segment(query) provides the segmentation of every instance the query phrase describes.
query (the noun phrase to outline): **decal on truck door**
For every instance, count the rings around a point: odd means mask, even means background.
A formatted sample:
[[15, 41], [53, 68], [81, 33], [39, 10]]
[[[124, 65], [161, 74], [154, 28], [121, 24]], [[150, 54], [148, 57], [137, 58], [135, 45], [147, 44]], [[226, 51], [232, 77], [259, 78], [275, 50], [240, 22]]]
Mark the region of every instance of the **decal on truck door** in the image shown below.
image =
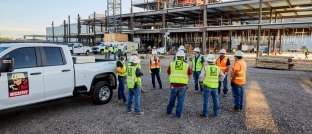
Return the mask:
[[16, 73], [8, 73], [8, 85], [9, 97], [13, 97], [27, 95], [29, 94], [29, 85], [28, 76], [27, 72], [20, 72]]

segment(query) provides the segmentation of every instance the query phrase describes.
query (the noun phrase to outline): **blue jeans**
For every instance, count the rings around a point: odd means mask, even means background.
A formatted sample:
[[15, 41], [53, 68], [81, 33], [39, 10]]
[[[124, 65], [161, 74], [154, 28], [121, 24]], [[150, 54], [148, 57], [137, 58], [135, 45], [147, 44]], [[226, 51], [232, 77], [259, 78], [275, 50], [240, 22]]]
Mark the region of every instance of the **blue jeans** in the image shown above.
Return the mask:
[[170, 98], [169, 103], [167, 107], [167, 114], [171, 114], [174, 106], [175, 105], [175, 101], [177, 97], [176, 117], [180, 118], [182, 114], [184, 106], [184, 102], [186, 90], [187, 89], [185, 85], [184, 87], [174, 88], [171, 89]]
[[118, 80], [119, 84], [118, 89], [118, 100], [123, 100], [125, 103], [127, 101], [126, 98], [124, 91], [125, 89], [125, 85], [126, 77], [119, 77], [118, 75]]
[[129, 91], [128, 94], [128, 102], [127, 107], [128, 111], [131, 111], [132, 103], [133, 95], [134, 97], [134, 101], [135, 105], [134, 110], [135, 108], [135, 112], [140, 112], [140, 100], [141, 92], [141, 88], [140, 86], [136, 86], [135, 88], [127, 90]]
[[114, 60], [118, 59], [117, 58], [117, 52], [115, 52], [114, 55]]
[[203, 87], [199, 84], [199, 77], [201, 72], [200, 71], [198, 72], [193, 71], [193, 75], [194, 81], [195, 89], [197, 92], [200, 86], [200, 91], [203, 91]]
[[234, 109], [238, 109], [242, 110], [243, 106], [243, 104], [244, 90], [243, 85], [238, 85], [234, 83], [231, 83], [232, 88], [232, 92], [234, 100]]
[[222, 93], [221, 92], [221, 88], [223, 83], [223, 90], [224, 94], [227, 94], [228, 90], [227, 80], [227, 76], [226, 74], [223, 82], [221, 81], [219, 81], [218, 94]]
[[213, 104], [214, 108], [213, 106], [214, 115], [217, 116], [218, 116], [219, 112], [219, 105], [218, 90], [216, 89], [212, 89], [208, 87], [204, 87], [203, 98], [203, 113], [202, 113], [206, 118], [208, 115], [209, 101], [210, 93], [213, 99]]
[[152, 79], [152, 84], [154, 89], [155, 87], [155, 76], [156, 76], [158, 83], [161, 89], [162, 87], [162, 82], [161, 81], [159, 72], [157, 73], [153, 73], [152, 71], [151, 75]]

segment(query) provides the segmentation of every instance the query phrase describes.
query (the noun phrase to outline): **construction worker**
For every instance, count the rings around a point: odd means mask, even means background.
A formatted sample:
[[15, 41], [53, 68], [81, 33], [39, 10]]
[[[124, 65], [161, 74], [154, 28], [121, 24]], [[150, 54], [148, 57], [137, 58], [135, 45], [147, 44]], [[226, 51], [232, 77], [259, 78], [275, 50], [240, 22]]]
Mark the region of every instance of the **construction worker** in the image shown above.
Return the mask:
[[113, 50], [114, 55], [114, 59], [115, 61], [118, 53], [118, 49], [117, 45], [114, 45]]
[[110, 43], [108, 55], [108, 56], [110, 60], [110, 56], [113, 52], [113, 45], [111, 44]]
[[124, 91], [125, 87], [124, 86], [126, 79], [126, 63], [124, 58], [124, 54], [123, 53], [119, 53], [118, 56], [118, 61], [116, 63], [116, 71], [118, 75], [118, 84], [119, 82], [118, 91], [118, 103], [123, 103], [125, 104], [127, 102], [126, 97]]
[[305, 59], [308, 59], [309, 52], [307, 48], [305, 48], [303, 52], [304, 52], [305, 56]]
[[216, 62], [216, 64], [221, 70], [225, 76], [224, 80], [222, 81], [224, 82], [219, 81], [218, 94], [222, 93], [221, 92], [221, 89], [223, 83], [223, 89], [224, 97], [228, 96], [227, 95], [228, 90], [227, 79], [227, 75], [229, 71], [230, 61], [228, 57], [227, 59], [226, 55], [225, 57], [226, 51], [225, 49], [221, 49], [219, 52], [220, 55]]
[[150, 71], [152, 79], [153, 89], [155, 89], [155, 76], [156, 76], [159, 86], [160, 89], [162, 89], [162, 83], [160, 78], [160, 74], [161, 68], [160, 60], [157, 55], [157, 51], [152, 51], [152, 55], [150, 59]]
[[200, 84], [204, 86], [203, 97], [203, 110], [201, 116], [204, 117], [208, 117], [209, 99], [210, 93], [213, 99], [213, 112], [214, 110], [213, 116], [216, 117], [218, 116], [219, 112], [219, 103], [218, 92], [217, 88], [219, 87], [219, 83], [218, 82], [223, 80], [224, 79], [224, 75], [223, 73], [218, 66], [215, 65], [215, 61], [216, 61], [215, 57], [213, 54], [209, 54], [207, 57], [208, 66], [207, 64], [202, 70], [200, 76]]
[[199, 84], [199, 77], [202, 69], [204, 65], [205, 60], [203, 56], [200, 54], [200, 50], [197, 46], [193, 51], [194, 51], [194, 57], [192, 61], [192, 67], [194, 82], [195, 88], [195, 92], [198, 92], [200, 86], [200, 91], [203, 91], [203, 87]]
[[127, 109], [129, 114], [133, 112], [131, 108], [132, 108], [132, 100], [134, 95], [134, 101], [135, 105], [134, 106], [135, 114], [140, 115], [144, 115], [144, 112], [141, 111], [140, 106], [141, 86], [142, 88], [141, 76], [143, 76], [142, 70], [138, 68], [137, 65], [141, 60], [136, 56], [132, 56], [129, 61], [131, 62], [131, 64], [127, 69], [127, 77], [128, 95], [128, 102]]
[[157, 54], [157, 49], [155, 45], [151, 51], [152, 51], [152, 55], [154, 51], [154, 54], [156, 52]]
[[105, 59], [109, 59], [109, 47], [107, 46], [106, 45], [104, 49], [103, 52], [104, 50]]
[[[178, 54], [178, 51], [183, 51], [185, 53], [185, 57], [184, 57], [183, 61], [187, 62], [187, 55], [185, 47], [182, 45], [180, 45], [177, 52]], [[176, 57], [176, 55], [175, 53], [174, 60], [178, 59]]]
[[171, 62], [170, 66], [168, 67], [167, 72], [169, 76], [171, 86], [171, 90], [169, 103], [167, 107], [167, 111], [166, 114], [168, 115], [172, 114], [172, 111], [175, 104], [175, 100], [177, 99], [176, 113], [176, 117], [179, 118], [181, 118], [184, 106], [184, 102], [185, 94], [187, 89], [188, 81], [192, 74], [191, 68], [190, 68], [188, 64], [183, 61], [185, 56], [185, 53], [182, 51], [178, 51], [178, 53], [176, 53], [177, 59], [176, 61]]
[[126, 47], [123, 43], [123, 52], [125, 55], [126, 60], [128, 60], [127, 56], [128, 50], [127, 45]]
[[235, 59], [235, 61], [234, 65], [231, 70], [231, 81], [232, 91], [234, 99], [234, 108], [231, 110], [238, 113], [241, 109], [242, 111], [243, 106], [244, 88], [243, 89], [245, 82], [246, 84], [246, 73], [247, 67], [246, 63], [243, 58], [244, 57], [244, 53], [242, 51], [238, 50], [234, 55]]

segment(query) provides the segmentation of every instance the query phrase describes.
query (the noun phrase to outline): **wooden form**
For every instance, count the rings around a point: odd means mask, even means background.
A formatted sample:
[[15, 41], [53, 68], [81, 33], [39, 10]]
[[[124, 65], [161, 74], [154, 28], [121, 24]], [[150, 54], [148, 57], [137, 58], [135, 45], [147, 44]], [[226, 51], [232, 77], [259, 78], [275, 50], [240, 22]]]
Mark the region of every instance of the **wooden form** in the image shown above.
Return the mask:
[[256, 67], [261, 68], [265, 68], [281, 70], [289, 70], [293, 68], [292, 57], [278, 56], [261, 56], [256, 59]]
[[116, 34], [112, 33], [114, 34], [105, 34], [104, 37], [104, 42], [118, 41], [119, 42], [125, 42], [129, 41], [128, 36], [128, 34]]

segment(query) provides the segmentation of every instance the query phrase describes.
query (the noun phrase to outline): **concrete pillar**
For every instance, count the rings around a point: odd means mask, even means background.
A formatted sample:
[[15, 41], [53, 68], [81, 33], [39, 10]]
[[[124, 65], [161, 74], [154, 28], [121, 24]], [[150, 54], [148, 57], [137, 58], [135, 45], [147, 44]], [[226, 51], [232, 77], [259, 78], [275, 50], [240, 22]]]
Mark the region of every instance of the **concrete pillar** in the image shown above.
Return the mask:
[[204, 0], [204, 7], [205, 5], [203, 12], [203, 28], [202, 41], [202, 45], [203, 49], [202, 47], [203, 53], [204, 54], [206, 54], [206, 49], [207, 39], [206, 35], [207, 31], [206, 32], [207, 20], [207, 9], [206, 4], [207, 6], [207, 0]]
[[[163, 14], [162, 14], [162, 27], [164, 32], [166, 27], [166, 14], [165, 11], [166, 9], [163, 11]], [[165, 46], [166, 41], [164, 37], [165, 36], [165, 33], [162, 33], [162, 35], [161, 34], [162, 46]], [[165, 4], [166, 5], [166, 4]], [[166, 6], [165, 7], [166, 7]]]
[[271, 48], [270, 50], [271, 44], [271, 30], [269, 30], [268, 35], [268, 51], [267, 55], [271, 55], [270, 54]]
[[257, 55], [255, 56], [259, 57], [260, 51], [260, 46], [261, 32], [261, 26], [260, 26], [262, 22], [262, 6], [263, 0], [260, 0], [259, 5], [259, 21], [258, 30], [257, 45]]

